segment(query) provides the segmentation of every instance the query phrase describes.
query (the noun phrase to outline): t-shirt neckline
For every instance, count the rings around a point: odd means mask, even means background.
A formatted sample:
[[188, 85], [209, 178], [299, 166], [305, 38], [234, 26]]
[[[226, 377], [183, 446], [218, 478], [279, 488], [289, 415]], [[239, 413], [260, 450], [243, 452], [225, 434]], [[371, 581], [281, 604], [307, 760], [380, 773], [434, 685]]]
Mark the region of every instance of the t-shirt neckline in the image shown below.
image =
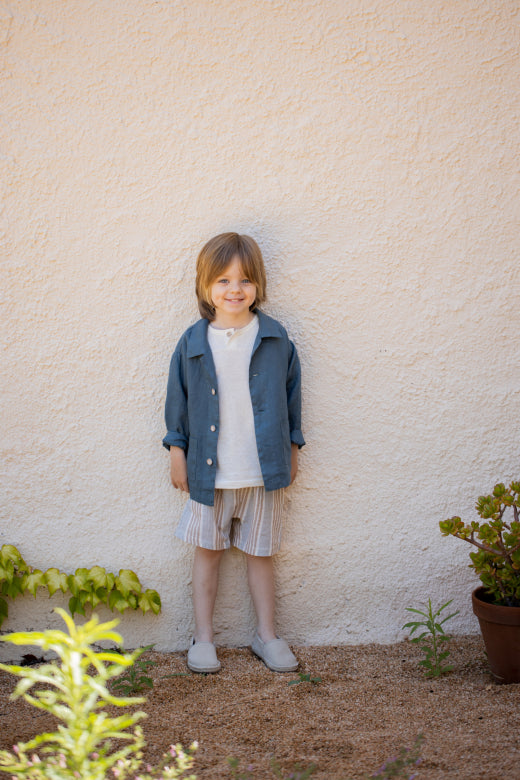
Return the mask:
[[224, 336], [228, 338], [236, 333], [240, 333], [241, 334], [245, 333], [254, 326], [258, 319], [258, 315], [254, 314], [252, 320], [246, 325], [240, 328], [235, 328], [231, 327], [225, 328], [218, 328], [213, 325], [209, 322], [209, 328], [211, 328], [212, 335], [220, 336]]

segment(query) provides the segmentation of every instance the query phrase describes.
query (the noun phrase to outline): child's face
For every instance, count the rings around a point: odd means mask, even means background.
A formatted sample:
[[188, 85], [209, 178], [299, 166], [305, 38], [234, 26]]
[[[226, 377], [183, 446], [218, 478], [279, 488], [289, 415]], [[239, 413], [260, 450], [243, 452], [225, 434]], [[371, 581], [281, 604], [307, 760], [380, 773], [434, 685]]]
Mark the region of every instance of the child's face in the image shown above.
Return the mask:
[[254, 303], [256, 295], [256, 285], [244, 276], [239, 257], [235, 256], [220, 276], [217, 277], [211, 286], [211, 297], [215, 310], [214, 324], [218, 327], [243, 327], [251, 321], [253, 315], [249, 309]]

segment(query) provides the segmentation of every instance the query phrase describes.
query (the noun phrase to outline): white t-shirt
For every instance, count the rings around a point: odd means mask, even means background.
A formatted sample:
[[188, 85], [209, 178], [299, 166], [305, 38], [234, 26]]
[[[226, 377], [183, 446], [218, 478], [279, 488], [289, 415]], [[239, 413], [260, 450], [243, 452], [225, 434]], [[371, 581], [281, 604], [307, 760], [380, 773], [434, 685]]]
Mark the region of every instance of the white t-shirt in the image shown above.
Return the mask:
[[259, 329], [258, 317], [255, 315], [253, 319], [247, 326], [238, 329], [230, 328], [224, 330], [215, 328], [210, 324], [208, 328], [208, 339], [217, 373], [219, 405], [219, 430], [217, 448], [217, 463], [215, 488], [228, 489], [263, 485], [263, 481], [257, 449], [252, 406], [249, 385], [249, 367], [255, 339]]

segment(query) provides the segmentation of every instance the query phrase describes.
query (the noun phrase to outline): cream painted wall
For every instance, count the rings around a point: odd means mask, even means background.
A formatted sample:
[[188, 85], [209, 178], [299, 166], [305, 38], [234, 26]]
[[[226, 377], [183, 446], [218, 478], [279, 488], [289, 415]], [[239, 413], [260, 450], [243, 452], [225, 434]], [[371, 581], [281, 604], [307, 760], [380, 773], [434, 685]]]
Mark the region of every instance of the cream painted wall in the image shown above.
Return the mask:
[[[285, 322], [299, 348], [304, 374], [305, 447], [297, 484], [291, 489], [284, 547], [277, 560], [279, 630], [294, 644], [389, 642], [402, 638], [407, 606], [453, 598], [459, 611], [455, 631], [476, 632], [468, 595], [475, 582], [463, 544], [440, 538], [438, 520], [470, 511], [478, 494], [519, 475], [518, 261], [519, 17], [517, 1], [292, 0], [173, 0], [2, 0], [0, 13], [3, 60], [1, 146], [3, 199], [2, 504], [0, 542], [16, 544], [32, 565], [67, 569], [98, 563], [113, 570], [129, 566], [163, 597], [161, 616], [125, 615], [121, 627], [129, 646], [156, 641], [158, 649], [184, 649], [191, 634], [190, 549], [172, 537], [183, 501], [169, 485], [162, 416], [169, 358], [178, 337], [195, 318], [194, 260], [200, 245], [217, 232], [234, 229], [255, 236], [265, 253], [269, 282], [268, 312]], [[248, 644], [254, 625], [241, 556], [231, 552], [225, 562], [217, 610], [218, 644]], [[5, 629], [41, 627], [58, 623], [50, 610], [61, 601], [42, 597], [13, 602]]]

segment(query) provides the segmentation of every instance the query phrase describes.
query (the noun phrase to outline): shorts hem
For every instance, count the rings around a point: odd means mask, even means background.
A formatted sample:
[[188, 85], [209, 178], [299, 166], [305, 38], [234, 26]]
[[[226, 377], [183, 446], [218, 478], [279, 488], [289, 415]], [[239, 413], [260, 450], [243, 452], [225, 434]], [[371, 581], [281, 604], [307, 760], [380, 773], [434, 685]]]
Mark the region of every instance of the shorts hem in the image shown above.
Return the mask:
[[259, 552], [250, 552], [246, 549], [237, 545], [233, 544], [230, 547], [234, 547], [242, 552], [247, 555], [254, 557], [260, 557], [264, 558], [271, 557], [280, 551], [281, 545], [276, 549], [272, 550], [273, 551], [267, 553]]
[[175, 537], [187, 544], [196, 547], [200, 547], [204, 549], [215, 551], [224, 551], [230, 549], [231, 545], [224, 546], [220, 547], [214, 547], [203, 543], [199, 543], [199, 541], [190, 538], [186, 538], [181, 533], [175, 532]]
[[253, 486], [237, 489], [215, 489], [215, 507], [203, 505], [191, 499], [187, 502], [174, 535], [186, 543], [209, 550], [222, 551], [233, 547], [250, 556], [267, 558], [272, 556], [280, 550], [281, 544], [284, 493], [283, 489], [268, 494], [262, 486]]

